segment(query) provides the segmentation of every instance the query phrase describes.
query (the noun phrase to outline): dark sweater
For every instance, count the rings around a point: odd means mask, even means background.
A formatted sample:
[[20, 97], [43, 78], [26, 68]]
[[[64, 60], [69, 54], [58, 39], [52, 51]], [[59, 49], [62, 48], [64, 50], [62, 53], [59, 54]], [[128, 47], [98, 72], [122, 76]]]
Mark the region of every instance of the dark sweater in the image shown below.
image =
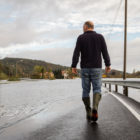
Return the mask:
[[83, 68], [102, 68], [102, 61], [101, 54], [102, 54], [106, 66], [111, 66], [110, 59], [107, 48], [105, 40], [103, 36], [104, 35], [99, 34], [94, 31], [87, 31], [82, 34], [78, 36], [75, 48], [73, 54], [71, 67], [76, 68], [77, 64], [79, 60], [80, 53], [81, 51], [81, 58], [80, 67]]

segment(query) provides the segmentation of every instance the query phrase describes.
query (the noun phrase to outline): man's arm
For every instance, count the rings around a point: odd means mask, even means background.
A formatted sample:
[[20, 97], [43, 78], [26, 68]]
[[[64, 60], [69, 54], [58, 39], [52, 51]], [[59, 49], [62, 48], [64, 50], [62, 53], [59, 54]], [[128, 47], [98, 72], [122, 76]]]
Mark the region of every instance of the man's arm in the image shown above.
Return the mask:
[[101, 34], [101, 49], [104, 60], [106, 68], [107, 66], [108, 68], [111, 64], [110, 60], [110, 56], [109, 56], [106, 43], [104, 38]]
[[107, 73], [111, 71], [111, 66], [110, 68], [111, 62], [110, 61], [110, 57], [108, 53], [107, 46], [104, 38], [101, 34], [101, 49], [104, 60], [106, 68], [105, 69], [105, 70]]
[[73, 54], [72, 61], [71, 68], [76, 68], [77, 64], [79, 60], [80, 52], [80, 37], [78, 37], [77, 40], [75, 48]]

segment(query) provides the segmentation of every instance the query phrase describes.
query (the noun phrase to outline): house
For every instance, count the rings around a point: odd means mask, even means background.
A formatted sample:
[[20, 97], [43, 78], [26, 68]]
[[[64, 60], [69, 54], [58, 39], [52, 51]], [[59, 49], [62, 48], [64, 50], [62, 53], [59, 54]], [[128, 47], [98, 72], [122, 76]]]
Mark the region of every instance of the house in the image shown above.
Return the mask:
[[64, 71], [60, 71], [62, 72], [62, 76], [64, 76], [64, 79], [68, 79], [69, 77], [68, 71], [66, 70], [62, 70]]

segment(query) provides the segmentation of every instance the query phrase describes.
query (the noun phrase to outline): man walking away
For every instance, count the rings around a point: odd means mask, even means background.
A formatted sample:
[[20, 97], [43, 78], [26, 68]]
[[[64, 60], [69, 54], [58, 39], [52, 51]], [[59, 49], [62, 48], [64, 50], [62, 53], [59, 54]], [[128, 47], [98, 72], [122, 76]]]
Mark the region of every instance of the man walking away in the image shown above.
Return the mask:
[[[93, 22], [89, 21], [86, 21], [83, 26], [83, 31], [84, 33], [78, 36], [75, 48], [73, 54], [71, 67], [72, 69], [72, 73], [77, 73], [77, 71], [76, 67], [79, 60], [80, 52], [81, 54], [81, 60], [80, 64], [81, 70], [82, 89], [82, 100], [84, 104], [86, 111], [86, 119], [89, 121], [97, 121], [98, 117], [98, 106], [102, 96], [101, 92], [101, 88], [102, 68], [102, 59], [101, 54], [102, 54], [104, 61], [106, 67], [105, 70], [107, 73], [111, 71], [111, 66], [110, 68], [111, 62], [110, 64], [110, 59], [107, 48], [105, 40], [102, 34], [97, 33], [92, 29], [94, 29], [94, 25]], [[93, 100], [92, 109], [90, 106], [90, 95], [89, 95], [91, 87], [91, 83], [92, 84], [93, 90]]]

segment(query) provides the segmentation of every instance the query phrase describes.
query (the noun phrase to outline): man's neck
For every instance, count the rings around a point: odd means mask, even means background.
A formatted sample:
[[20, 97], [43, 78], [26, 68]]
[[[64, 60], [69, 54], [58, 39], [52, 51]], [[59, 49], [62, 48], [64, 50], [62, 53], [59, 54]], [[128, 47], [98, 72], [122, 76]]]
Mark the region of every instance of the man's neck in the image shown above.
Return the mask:
[[84, 32], [90, 31], [93, 31], [93, 29], [88, 29]]
[[88, 29], [85, 31], [93, 31], [93, 29]]

